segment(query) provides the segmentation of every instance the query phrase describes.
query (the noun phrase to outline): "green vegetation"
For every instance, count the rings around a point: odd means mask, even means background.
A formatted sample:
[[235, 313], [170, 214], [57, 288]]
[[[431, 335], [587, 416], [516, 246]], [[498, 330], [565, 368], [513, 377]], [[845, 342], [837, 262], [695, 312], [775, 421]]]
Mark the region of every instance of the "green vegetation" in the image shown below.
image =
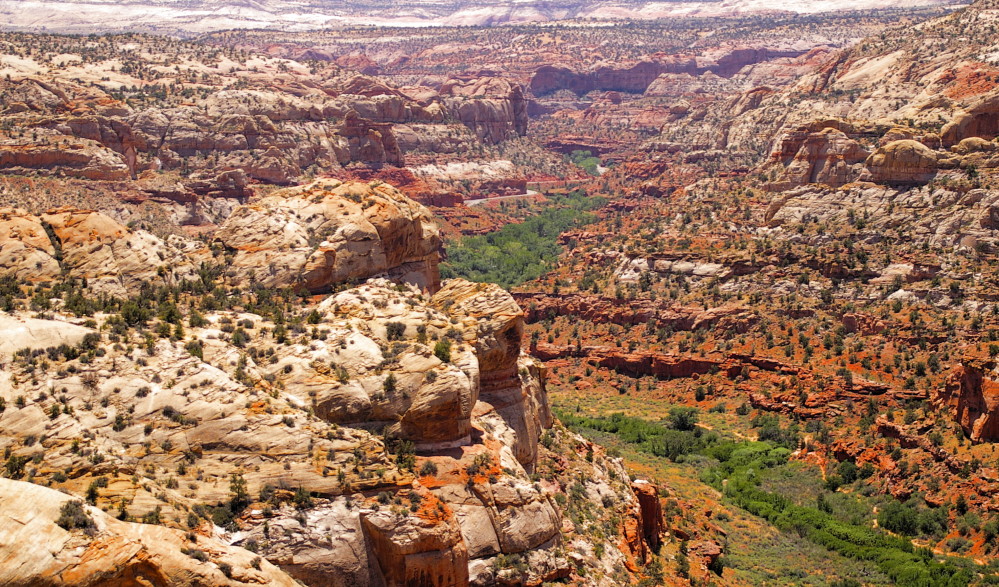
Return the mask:
[[55, 523], [66, 530], [81, 529], [87, 534], [92, 535], [96, 532], [96, 526], [94, 521], [86, 511], [80, 501], [76, 500], [71, 500], [64, 503], [60, 509], [60, 515]]
[[564, 196], [550, 196], [550, 203], [536, 215], [518, 224], [510, 224], [492, 233], [449, 242], [446, 247], [447, 259], [441, 266], [442, 278], [464, 277], [473, 281], [497, 283], [506, 288], [537, 278], [546, 272], [562, 251], [562, 246], [558, 244], [558, 237], [564, 231], [592, 222], [595, 218], [591, 211], [602, 207], [607, 201], [601, 197], [589, 197], [583, 190], [576, 190]]
[[590, 151], [574, 150], [569, 157], [570, 162], [586, 171], [590, 175], [595, 176], [599, 176], [598, 168], [601, 162], [598, 157], [594, 157]]
[[[986, 570], [967, 559], [953, 558], [939, 559], [928, 549], [915, 547], [907, 536], [922, 534], [935, 536], [946, 520], [947, 508], [931, 508], [891, 500], [882, 505], [877, 516], [878, 525], [894, 534], [872, 526], [872, 499], [851, 493], [824, 493], [822, 480], [805, 464], [788, 460], [798, 441], [796, 427], [782, 428], [774, 416], [754, 419], [764, 441], [729, 440], [714, 432], [702, 431], [696, 425], [697, 415], [688, 408], [677, 408], [662, 422], [652, 422], [619, 414], [603, 417], [584, 417], [559, 411], [558, 417], [570, 428], [613, 435], [619, 440], [646, 453], [680, 462], [692, 462], [699, 468], [701, 481], [722, 493], [729, 502], [762, 519], [784, 534], [803, 538], [845, 558], [874, 565], [896, 585], [928, 587], [968, 585]], [[864, 478], [854, 464], [841, 463], [837, 470], [843, 481], [862, 483]], [[955, 544], [951, 549], [960, 552], [963, 545]], [[985, 581], [995, 578], [987, 574]]]

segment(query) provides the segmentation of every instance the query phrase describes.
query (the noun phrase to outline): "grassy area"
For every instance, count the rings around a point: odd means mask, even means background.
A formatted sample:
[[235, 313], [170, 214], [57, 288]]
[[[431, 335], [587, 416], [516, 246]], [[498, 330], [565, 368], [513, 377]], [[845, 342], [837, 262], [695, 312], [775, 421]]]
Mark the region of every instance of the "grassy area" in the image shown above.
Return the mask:
[[[864, 496], [865, 481], [860, 474], [852, 477], [846, 491], [830, 491], [818, 468], [789, 458], [794, 432], [770, 421], [756, 423], [770, 441], [736, 440], [696, 426], [697, 413], [673, 411], [663, 420], [656, 422], [620, 415], [588, 417], [560, 411], [559, 417], [570, 427], [612, 447], [626, 457], [634, 468], [649, 470], [688, 499], [705, 503], [714, 499], [730, 507], [715, 518], [729, 538], [725, 565], [734, 578], [753, 584], [828, 585], [893, 584], [919, 586], [956, 586], [994, 579], [968, 559], [935, 556], [928, 550], [914, 547], [910, 539], [875, 527], [875, 505], [900, 517], [901, 506], [889, 498]], [[688, 437], [679, 443], [672, 439], [678, 435]], [[676, 444], [684, 450], [664, 450]]]
[[603, 206], [607, 201], [601, 197], [590, 197], [580, 189], [563, 196], [553, 195], [537, 215], [528, 218], [522, 223], [505, 225], [502, 229], [481, 236], [467, 237], [445, 243], [446, 259], [441, 265], [441, 273], [444, 278], [463, 277], [473, 281], [497, 283], [507, 288], [538, 278], [548, 271], [564, 248], [558, 243], [558, 236], [564, 231], [593, 222], [595, 218], [591, 211]]

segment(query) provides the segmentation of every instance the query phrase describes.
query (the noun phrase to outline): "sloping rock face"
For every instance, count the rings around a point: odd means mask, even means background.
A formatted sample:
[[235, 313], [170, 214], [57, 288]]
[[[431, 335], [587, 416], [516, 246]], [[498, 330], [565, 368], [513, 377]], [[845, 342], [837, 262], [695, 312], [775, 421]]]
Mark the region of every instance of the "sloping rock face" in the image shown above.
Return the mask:
[[[526, 317], [529, 322], [537, 322], [551, 316], [566, 315], [576, 316], [598, 323], [611, 323], [625, 326], [645, 324], [652, 320], [659, 326], [691, 331], [703, 328], [713, 328], [725, 331], [744, 332], [759, 319], [756, 312], [744, 306], [729, 304], [707, 309], [702, 308], [678, 306], [670, 303], [649, 301], [642, 304], [604, 296], [584, 294], [552, 294], [523, 292], [515, 295], [519, 303], [528, 308]], [[679, 263], [671, 263], [671, 270], [679, 273]], [[687, 265], [696, 270], [695, 263], [683, 262]], [[715, 270], [720, 267], [716, 266], [709, 269]]]
[[[999, 191], [984, 189], [975, 189], [968, 191], [930, 186], [886, 186], [862, 183], [837, 189], [820, 186], [803, 186], [777, 195], [767, 210], [766, 221], [772, 226], [789, 226], [806, 220], [850, 222], [851, 210], [854, 218], [865, 218], [869, 230], [886, 230], [907, 219], [918, 218], [913, 227], [912, 238], [917, 242], [928, 242], [933, 245], [972, 250], [982, 242], [990, 246], [998, 240], [994, 230], [999, 224]], [[936, 205], [928, 205], [935, 198]]]
[[39, 217], [17, 209], [5, 209], [0, 212], [0, 262], [5, 274], [12, 275], [20, 280], [40, 280], [54, 278], [60, 274], [60, 265], [55, 256], [55, 248]]
[[238, 207], [221, 227], [216, 236], [221, 243], [236, 252], [231, 268], [241, 277], [250, 277], [268, 287], [303, 287], [313, 292], [329, 291], [332, 284], [364, 279], [375, 275], [384, 274], [435, 291], [439, 285], [438, 250], [440, 243], [439, 231], [429, 211], [385, 183], [379, 185], [356, 182], [343, 183], [333, 180], [319, 180], [307, 185], [278, 191], [249, 205]]
[[521, 86], [499, 78], [486, 77], [469, 80], [449, 80], [440, 87], [440, 94], [446, 107], [459, 120], [474, 131], [479, 138], [488, 143], [497, 143], [512, 137], [523, 136], [527, 133], [528, 118], [527, 105]]
[[[151, 587], [252, 584], [278, 587], [298, 585], [296, 581], [272, 564], [241, 548], [231, 546], [215, 538], [196, 536], [193, 540], [181, 531], [158, 526], [118, 521], [94, 506], [85, 505], [78, 499], [55, 490], [24, 482], [0, 478], [0, 526], [4, 540], [0, 544], [0, 583], [11, 586], [41, 585], [82, 587], [113, 584], [128, 587]], [[70, 501], [79, 504], [78, 526], [66, 528], [59, 525], [63, 509]], [[205, 559], [200, 560], [185, 553], [197, 550]]]
[[49, 228], [54, 243], [58, 243], [61, 264], [69, 274], [86, 280], [92, 289], [124, 296], [141, 288], [143, 284], [190, 278], [195, 274], [195, 267], [182, 251], [150, 233], [141, 230], [133, 231], [98, 212], [69, 209], [58, 209], [43, 215], [41, 219]]
[[932, 398], [938, 409], [950, 412], [969, 437], [976, 442], [989, 442], [999, 440], [999, 379], [996, 375], [995, 364], [977, 361], [966, 361], [952, 371], [944, 388], [936, 390]]
[[147, 283], [160, 284], [190, 278], [195, 274], [195, 266], [185, 251], [145, 231], [129, 229], [107, 216], [91, 210], [60, 208], [38, 217], [15, 209], [0, 209], [0, 273], [13, 275], [19, 279], [34, 282], [53, 279], [63, 274], [85, 280], [91, 291], [126, 297]]

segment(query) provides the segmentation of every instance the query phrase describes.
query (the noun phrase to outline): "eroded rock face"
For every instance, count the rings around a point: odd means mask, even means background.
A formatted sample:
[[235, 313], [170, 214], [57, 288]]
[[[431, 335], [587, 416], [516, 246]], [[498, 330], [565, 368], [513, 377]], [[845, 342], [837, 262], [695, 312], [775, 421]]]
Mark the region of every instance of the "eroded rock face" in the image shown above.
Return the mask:
[[415, 585], [458, 586], [468, 584], [468, 562], [467, 551], [457, 521], [452, 517], [444, 521], [411, 516], [401, 519], [394, 513], [387, 511], [369, 512], [361, 516], [362, 525], [370, 539], [379, 565], [387, 585]]
[[255, 280], [268, 287], [303, 287], [314, 292], [328, 291], [332, 284], [364, 279], [381, 273], [434, 291], [439, 285], [438, 250], [440, 243], [439, 231], [429, 211], [386, 184], [318, 180], [308, 185], [278, 191], [249, 205], [237, 208], [216, 234], [220, 242], [236, 252], [232, 267], [241, 277], [253, 274]]
[[933, 400], [939, 409], [949, 411], [971, 439], [978, 442], [999, 440], [999, 379], [996, 375], [996, 366], [992, 363], [973, 361], [966, 361], [952, 371], [944, 388], [935, 391]]
[[541, 432], [552, 425], [552, 416], [549, 410], [544, 389], [544, 368], [530, 357], [521, 353], [521, 343], [524, 327], [524, 312], [509, 293], [494, 284], [483, 284], [456, 279], [448, 282], [432, 299], [432, 306], [444, 309], [467, 325], [468, 331], [476, 333], [475, 343], [480, 373], [480, 401], [494, 410], [494, 414], [481, 410], [485, 419], [497, 417], [503, 421], [494, 425], [508, 428], [511, 436], [506, 439], [520, 463], [531, 469], [537, 457], [537, 447]]
[[468, 324], [477, 334], [476, 347], [480, 370], [484, 378], [510, 378], [514, 373], [520, 353], [520, 345], [524, 329], [524, 312], [510, 294], [495, 284], [476, 283], [461, 279], [449, 280], [433, 297], [430, 303], [435, 307], [466, 320]]
[[479, 138], [487, 142], [496, 143], [512, 137], [526, 135], [528, 122], [527, 105], [521, 86], [499, 78], [486, 77], [469, 80], [449, 80], [442, 85], [440, 93], [447, 108], [454, 113], [455, 117], [474, 131]]
[[834, 187], [840, 186], [855, 180], [863, 169], [863, 163], [870, 154], [857, 142], [838, 129], [828, 127], [816, 132], [801, 132], [788, 134], [782, 142], [780, 152], [775, 154], [785, 165], [784, 172], [774, 187], [785, 189], [811, 183], [820, 183]]
[[40, 170], [51, 171], [57, 170], [66, 176], [94, 180], [122, 180], [130, 178], [130, 169], [121, 155], [93, 141], [78, 139], [67, 145], [38, 145], [0, 144], [0, 169], [10, 172], [23, 172]]
[[111, 218], [95, 211], [61, 207], [38, 217], [13, 208], [0, 210], [0, 272], [29, 281], [41, 281], [55, 278], [64, 272], [69, 276], [85, 280], [92, 291], [123, 297], [135, 292], [144, 284], [174, 282], [194, 276], [195, 265], [182, 249], [145, 231], [129, 229]]
[[[232, 546], [213, 537], [198, 536], [192, 542], [182, 531], [154, 525], [125, 522], [113, 518], [98, 508], [82, 504], [81, 500], [52, 489], [29, 483], [0, 478], [0, 524], [5, 538], [0, 545], [0, 583], [7, 585], [43, 585], [81, 587], [113, 584], [128, 587], [154, 587], [212, 585], [239, 585], [294, 586], [298, 583], [271, 563], [244, 549]], [[77, 501], [84, 516], [90, 520], [91, 528], [65, 528], [57, 524], [65, 503]], [[206, 557], [203, 563], [185, 552], [198, 550]], [[228, 572], [223, 572], [223, 565], [227, 565]]]
[[937, 172], [937, 157], [933, 150], [919, 142], [912, 140], [898, 140], [878, 148], [866, 161], [866, 165], [869, 170], [873, 181], [893, 185], [921, 184], [927, 182], [934, 177]]
[[[620, 300], [614, 298], [587, 294], [562, 294], [518, 293], [515, 297], [523, 306], [528, 307], [527, 320], [533, 322], [543, 320], [549, 315], [570, 315], [601, 323], [612, 323], [622, 325], [638, 325], [653, 320], [661, 327], [668, 327], [678, 330], [694, 330], [710, 327], [721, 330], [744, 332], [758, 320], [758, 315], [747, 307], [729, 304], [708, 309], [678, 306], [664, 302]], [[701, 269], [712, 272], [719, 272], [723, 268], [717, 265], [711, 266], [699, 265], [690, 262], [670, 263], [670, 271], [686, 274]]]
[[968, 108], [957, 112], [951, 121], [946, 124], [941, 130], [941, 140], [945, 146], [955, 145], [965, 139], [974, 137], [990, 140], [999, 135], [999, 93], [993, 92], [980, 98]]

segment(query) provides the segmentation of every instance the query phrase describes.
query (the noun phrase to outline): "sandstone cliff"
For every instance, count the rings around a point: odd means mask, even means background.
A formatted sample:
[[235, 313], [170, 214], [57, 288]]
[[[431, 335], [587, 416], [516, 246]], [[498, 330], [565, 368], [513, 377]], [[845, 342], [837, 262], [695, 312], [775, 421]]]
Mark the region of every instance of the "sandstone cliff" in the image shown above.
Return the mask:
[[232, 268], [240, 279], [252, 274], [254, 280], [268, 287], [302, 287], [315, 292], [329, 291], [332, 285], [383, 273], [434, 291], [439, 285], [437, 262], [440, 240], [437, 227], [428, 210], [386, 184], [344, 183], [333, 180], [319, 180], [307, 185], [278, 191], [253, 203], [236, 208], [215, 236], [224, 246], [235, 251]]
[[35, 484], [0, 478], [0, 525], [3, 529], [4, 540], [0, 546], [0, 583], [12, 586], [28, 585], [79, 586], [99, 585], [148, 586], [244, 585], [295, 586], [297, 582], [272, 564], [250, 552], [213, 537], [187, 535], [178, 530], [117, 520], [95, 507], [83, 504], [80, 499]]

